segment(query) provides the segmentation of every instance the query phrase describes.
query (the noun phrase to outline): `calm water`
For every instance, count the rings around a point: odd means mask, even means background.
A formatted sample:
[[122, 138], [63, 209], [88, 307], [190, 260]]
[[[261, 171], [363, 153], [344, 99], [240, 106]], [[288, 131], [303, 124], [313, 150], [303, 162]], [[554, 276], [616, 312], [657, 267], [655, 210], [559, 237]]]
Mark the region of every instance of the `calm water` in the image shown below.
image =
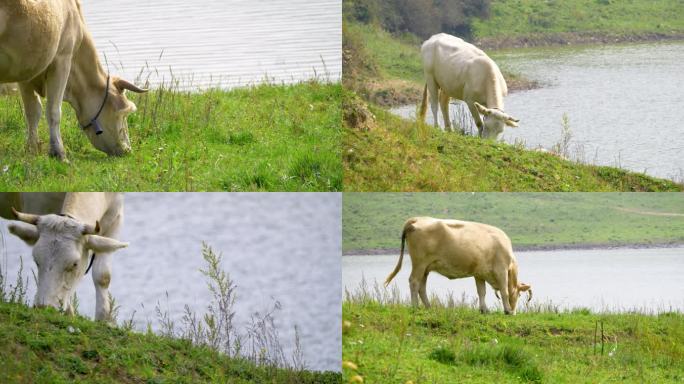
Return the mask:
[[341, 4], [339, 0], [248, 0], [187, 2], [183, 0], [153, 1], [122, 0], [116, 1], [93, 0], [82, 3], [86, 21], [101, 55], [106, 55], [112, 72], [134, 79], [144, 66], [152, 70], [150, 80], [153, 85], [170, 79], [170, 67], [175, 78], [181, 78], [185, 87], [229, 87], [264, 81], [266, 77], [275, 82], [296, 82], [316, 76], [333, 80], [339, 79], [341, 74]]
[[[341, 211], [340, 193], [263, 193], [243, 194], [207, 193], [155, 194], [126, 194], [125, 221], [120, 239], [130, 242], [130, 247], [113, 254], [113, 274], [110, 290], [121, 306], [120, 320], [127, 319], [135, 309], [138, 329], [145, 329], [147, 320], [157, 323], [153, 308], [158, 301], [168, 310], [179, 325], [185, 303], [202, 313], [208, 304], [209, 294], [205, 280], [198, 269], [205, 266], [200, 252], [202, 240], [224, 255], [223, 266], [237, 285], [236, 319], [243, 324], [252, 313], [270, 308], [277, 299], [283, 308], [275, 314], [276, 324], [287, 353], [292, 350], [295, 324], [299, 327], [306, 362], [310, 368], [321, 370], [339, 370], [341, 365], [341, 297], [340, 293]], [[9, 276], [15, 277], [21, 255], [25, 264], [35, 269], [30, 250], [21, 240], [7, 233], [6, 222], [0, 218], [0, 226], [5, 239]], [[79, 285], [80, 313], [92, 318], [94, 312], [94, 288], [90, 274]], [[29, 293], [32, 300], [35, 289]]]
[[[564, 308], [587, 307], [597, 310], [616, 310], [638, 309], [649, 311], [684, 311], [684, 287], [681, 277], [684, 273], [684, 248], [666, 248], [660, 249], [565, 250], [555, 251], [516, 252], [519, 268], [519, 280], [533, 285], [534, 301], [544, 303], [552, 302]], [[363, 277], [372, 288], [376, 280], [380, 285], [393, 269], [398, 259], [398, 254], [385, 256], [344, 256], [342, 262], [343, 286], [351, 291], [358, 287]], [[427, 284], [428, 294], [442, 296], [451, 293], [459, 299], [464, 292], [469, 299], [477, 298], [475, 283], [473, 278], [450, 280], [436, 273], [431, 273]], [[400, 272], [392, 281], [408, 299], [410, 293], [408, 282], [411, 268], [410, 257], [405, 256], [404, 263]], [[488, 284], [486, 300], [490, 309], [494, 307], [497, 300]]]
[[[522, 121], [519, 128], [506, 128], [502, 139], [510, 143], [523, 140], [529, 148], [542, 147], [548, 149], [560, 140], [563, 115], [567, 114], [572, 134], [570, 157], [594, 164], [616, 166], [674, 180], [684, 180], [684, 123], [678, 115], [684, 108], [684, 42], [607, 46], [584, 48], [528, 49], [496, 54], [495, 58], [501, 66], [542, 83], [543, 87], [538, 89], [512, 93], [505, 100], [505, 110]], [[415, 105], [396, 109], [396, 113], [405, 116], [415, 117]]]

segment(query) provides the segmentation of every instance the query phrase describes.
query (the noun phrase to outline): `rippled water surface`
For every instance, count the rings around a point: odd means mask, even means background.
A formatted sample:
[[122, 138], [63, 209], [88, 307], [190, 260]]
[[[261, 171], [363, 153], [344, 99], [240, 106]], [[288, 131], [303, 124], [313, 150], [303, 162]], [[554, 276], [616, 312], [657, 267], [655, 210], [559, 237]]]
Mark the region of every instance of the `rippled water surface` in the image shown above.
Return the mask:
[[235, 0], [231, 1], [209, 0], [197, 2], [179, 0], [159, 1], [120, 0], [116, 1], [92, 0], [83, 2], [82, 6], [86, 21], [101, 55], [106, 55], [111, 70], [132, 79], [146, 66], [145, 78], [151, 69], [150, 81], [154, 85], [170, 80], [172, 70], [174, 78], [181, 79], [183, 87], [228, 87], [260, 82], [266, 78], [275, 82], [294, 82], [316, 77], [334, 80], [341, 76], [341, 2], [337, 0]]
[[[684, 178], [684, 123], [679, 116], [684, 107], [684, 43], [680, 42], [659, 43], [578, 48], [528, 49], [496, 54], [495, 59], [502, 67], [542, 83], [542, 88], [509, 94], [505, 99], [505, 111], [521, 120], [519, 128], [506, 128], [503, 137], [506, 142], [524, 141], [528, 148], [542, 147], [548, 149], [560, 140], [563, 115], [567, 115], [571, 132], [570, 157], [594, 164], [617, 166], [639, 172], [680, 181]], [[415, 106], [397, 108], [395, 112], [403, 116], [415, 116]]]
[[[268, 310], [277, 300], [283, 308], [274, 314], [285, 352], [291, 352], [294, 345], [294, 325], [299, 326], [305, 358], [309, 368], [321, 370], [339, 370], [341, 365], [341, 333], [340, 256], [341, 250], [340, 193], [251, 193], [212, 193], [146, 194], [126, 194], [125, 221], [120, 238], [131, 245], [113, 255], [113, 274], [110, 290], [121, 306], [119, 320], [128, 319], [134, 310], [138, 328], [144, 330], [148, 320], [156, 324], [154, 308], [158, 301], [179, 325], [185, 303], [198, 311], [204, 311], [209, 299], [206, 281], [198, 269], [204, 267], [200, 246], [204, 240], [217, 251], [223, 252], [223, 266], [237, 285], [236, 319], [243, 325], [253, 312]], [[22, 255], [25, 266], [35, 268], [30, 249], [18, 238], [8, 234], [5, 221], [0, 218], [0, 225], [6, 248], [9, 276], [15, 276]], [[80, 313], [92, 318], [94, 312], [94, 288], [90, 274], [79, 284]], [[33, 298], [35, 288], [28, 294]]]
[[[542, 303], [551, 302], [564, 308], [579, 307], [613, 311], [635, 309], [652, 312], [671, 311], [684, 311], [684, 287], [681, 277], [684, 273], [684, 248], [655, 248], [647, 249], [566, 250], [554, 251], [516, 252], [519, 268], [519, 280], [532, 285], [534, 294], [533, 300]], [[396, 265], [398, 258], [396, 254], [384, 256], [344, 256], [342, 261], [343, 277], [343, 286], [350, 291], [356, 289], [364, 278], [371, 288], [376, 283], [381, 284]], [[427, 284], [428, 295], [436, 294], [443, 297], [450, 293], [459, 299], [464, 293], [469, 300], [477, 298], [474, 278], [450, 280], [436, 273], [430, 273]], [[404, 296], [410, 297], [408, 281], [411, 269], [410, 257], [405, 256], [404, 263], [400, 272], [393, 281]], [[497, 300], [488, 284], [486, 301], [492, 309]]]

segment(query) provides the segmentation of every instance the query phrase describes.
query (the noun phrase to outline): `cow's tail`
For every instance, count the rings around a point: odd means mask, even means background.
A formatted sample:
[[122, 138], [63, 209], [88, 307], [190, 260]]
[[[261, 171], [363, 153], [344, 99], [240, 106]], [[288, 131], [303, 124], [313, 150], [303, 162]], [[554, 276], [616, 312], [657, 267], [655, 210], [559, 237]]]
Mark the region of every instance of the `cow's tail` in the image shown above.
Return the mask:
[[426, 117], [427, 109], [428, 94], [427, 91], [427, 82], [424, 87], [424, 88], [421, 105], [419, 110], [418, 119], [420, 122], [424, 122]]
[[416, 221], [412, 219], [405, 223], [404, 228], [402, 232], [401, 243], [400, 257], [396, 266], [392, 273], [389, 275], [385, 281], [384, 286], [387, 287], [400, 270], [402, 266], [406, 239], [406, 235], [414, 229], [413, 225]]

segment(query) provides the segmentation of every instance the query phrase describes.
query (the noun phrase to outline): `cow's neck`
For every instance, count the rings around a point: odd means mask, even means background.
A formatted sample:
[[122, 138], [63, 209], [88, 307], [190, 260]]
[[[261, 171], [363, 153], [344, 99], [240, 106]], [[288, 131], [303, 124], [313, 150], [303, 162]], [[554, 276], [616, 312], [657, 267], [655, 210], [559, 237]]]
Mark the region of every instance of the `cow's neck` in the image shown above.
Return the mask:
[[81, 192], [83, 193], [67, 193], [62, 206], [62, 210], [60, 213], [71, 217], [85, 224], [95, 225], [96, 221], [102, 218], [108, 205], [106, 201], [107, 197], [105, 193]]
[[490, 80], [487, 85], [486, 94], [486, 108], [495, 108], [503, 111], [504, 109], [503, 97], [502, 84], [500, 84], [499, 76], [497, 74], [498, 69], [490, 68], [491, 73], [490, 76]]
[[65, 95], [65, 100], [69, 102], [75, 110], [80, 124], [85, 125], [93, 118], [99, 107], [105, 95], [107, 76], [99, 60], [97, 51], [93, 40], [84, 25], [83, 32], [83, 38], [80, 47], [75, 51]]

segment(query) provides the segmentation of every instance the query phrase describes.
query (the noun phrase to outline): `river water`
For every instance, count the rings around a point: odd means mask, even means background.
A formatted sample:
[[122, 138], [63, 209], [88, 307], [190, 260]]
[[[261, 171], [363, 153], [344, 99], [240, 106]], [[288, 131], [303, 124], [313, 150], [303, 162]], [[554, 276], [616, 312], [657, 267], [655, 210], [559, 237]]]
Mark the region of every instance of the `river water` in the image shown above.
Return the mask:
[[[590, 308], [597, 311], [622, 311], [634, 309], [645, 312], [684, 311], [684, 287], [681, 277], [684, 273], [684, 248], [653, 248], [649, 249], [617, 249], [571, 250], [515, 252], [519, 267], [519, 280], [532, 285], [534, 294], [533, 303], [551, 303], [562, 308]], [[397, 263], [398, 253], [393, 255], [369, 256], [344, 256], [342, 262], [343, 287], [352, 292], [361, 284], [362, 278], [372, 288], [375, 283], [382, 284]], [[430, 273], [427, 284], [428, 295], [435, 294], [443, 298], [451, 294], [459, 300], [464, 293], [469, 301], [477, 298], [474, 278], [450, 280], [436, 273]], [[410, 257], [406, 253], [402, 269], [392, 282], [408, 300], [410, 294], [408, 279], [411, 269]], [[489, 308], [502, 307], [488, 284], [486, 300]]]
[[[588, 47], [523, 49], [496, 53], [494, 58], [500, 66], [541, 83], [541, 88], [509, 94], [505, 99], [505, 111], [521, 120], [519, 128], [506, 128], [502, 139], [509, 143], [523, 141], [528, 148], [549, 148], [560, 141], [563, 116], [567, 116], [571, 134], [569, 157], [593, 164], [615, 166], [651, 175], [680, 181], [684, 179], [684, 124], [678, 115], [684, 108], [684, 42], [657, 43]], [[407, 117], [415, 117], [415, 105], [394, 109], [397, 114]]]
[[[339, 371], [341, 364], [341, 298], [340, 291], [341, 217], [341, 195], [333, 193], [134, 193], [126, 195], [124, 227], [119, 238], [130, 243], [129, 247], [114, 253], [111, 292], [121, 306], [119, 321], [128, 319], [135, 310], [136, 328], [145, 330], [148, 319], [156, 327], [155, 305], [159, 302], [163, 311], [168, 309], [172, 319], [179, 325], [185, 304], [202, 314], [210, 299], [204, 276], [198, 271], [205, 266], [201, 253], [201, 242], [207, 242], [215, 251], [223, 252], [223, 266], [237, 286], [236, 319], [243, 326], [254, 312], [267, 310], [278, 300], [282, 309], [274, 314], [276, 325], [287, 356], [294, 350], [294, 326], [298, 325], [305, 359], [310, 369]], [[18, 269], [19, 259], [23, 257], [25, 267], [35, 268], [30, 249], [19, 239], [7, 232], [6, 221], [0, 219], [1, 234], [4, 238], [8, 273], [13, 283]], [[90, 274], [81, 281], [77, 292], [80, 303], [79, 313], [91, 318], [94, 313], [94, 288]], [[31, 277], [29, 297], [33, 298], [35, 287]], [[25, 268], [25, 276], [30, 276], [29, 268]]]
[[106, 57], [112, 72], [133, 79], [145, 68], [143, 78], [148, 77], [153, 86], [170, 81], [172, 70], [174, 79], [180, 79], [182, 88], [232, 87], [260, 82], [267, 78], [273, 82], [296, 82], [315, 77], [325, 80], [338, 80], [341, 75], [341, 6], [340, 0], [247, 0], [190, 2], [182, 0], [155, 1], [121, 0], [117, 1], [94, 0], [81, 3], [88, 27], [94, 38], [101, 56]]

